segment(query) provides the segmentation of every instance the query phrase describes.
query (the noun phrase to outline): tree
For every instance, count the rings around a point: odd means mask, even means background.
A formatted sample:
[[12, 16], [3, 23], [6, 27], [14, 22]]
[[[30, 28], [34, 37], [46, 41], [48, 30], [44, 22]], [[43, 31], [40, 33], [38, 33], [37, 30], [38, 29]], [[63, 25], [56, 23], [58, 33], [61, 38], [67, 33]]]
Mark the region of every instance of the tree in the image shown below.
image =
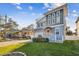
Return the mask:
[[66, 35], [73, 35], [73, 32], [71, 31], [69, 26], [67, 26], [66, 29]]
[[66, 33], [66, 35], [73, 35], [73, 32], [70, 30], [69, 29]]

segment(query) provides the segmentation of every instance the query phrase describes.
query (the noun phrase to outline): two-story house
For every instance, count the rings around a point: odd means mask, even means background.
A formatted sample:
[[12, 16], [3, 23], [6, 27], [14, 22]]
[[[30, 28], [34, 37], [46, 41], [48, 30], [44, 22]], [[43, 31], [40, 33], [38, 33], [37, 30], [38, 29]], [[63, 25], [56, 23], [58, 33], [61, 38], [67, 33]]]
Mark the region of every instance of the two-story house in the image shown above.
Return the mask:
[[63, 42], [65, 38], [65, 35], [66, 23], [65, 17], [67, 16], [67, 4], [66, 4], [64, 5], [63, 5], [54, 9], [53, 9], [50, 11], [49, 11], [39, 18], [37, 20], [36, 25], [37, 23], [37, 28], [35, 30], [35, 35], [34, 36], [36, 37], [41, 36], [47, 38], [49, 38], [49, 41], [52, 42]]
[[76, 21], [76, 31], [78, 37], [79, 35], [79, 16]]

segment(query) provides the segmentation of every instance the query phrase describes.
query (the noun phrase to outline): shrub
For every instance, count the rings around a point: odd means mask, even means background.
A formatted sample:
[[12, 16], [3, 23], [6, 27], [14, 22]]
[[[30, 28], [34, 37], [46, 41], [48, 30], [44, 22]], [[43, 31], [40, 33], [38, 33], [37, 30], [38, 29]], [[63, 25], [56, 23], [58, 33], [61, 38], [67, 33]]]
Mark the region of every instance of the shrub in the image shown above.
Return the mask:
[[49, 42], [49, 39], [47, 38], [32, 38], [33, 42]]
[[1, 37], [0, 38], [0, 42], [5, 41], [5, 38]]

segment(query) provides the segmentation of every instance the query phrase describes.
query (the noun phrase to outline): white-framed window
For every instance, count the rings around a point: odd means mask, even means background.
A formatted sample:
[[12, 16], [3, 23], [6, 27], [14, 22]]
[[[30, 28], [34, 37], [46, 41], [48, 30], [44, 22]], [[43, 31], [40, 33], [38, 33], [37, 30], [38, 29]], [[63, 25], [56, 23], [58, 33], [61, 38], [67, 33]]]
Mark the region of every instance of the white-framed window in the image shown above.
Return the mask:
[[56, 23], [60, 23], [60, 11], [57, 11], [56, 14]]
[[56, 17], [55, 13], [56, 12], [52, 13], [52, 24], [55, 24], [55, 17]]
[[52, 16], [50, 13], [48, 16], [48, 24], [50, 25], [51, 24]]
[[42, 28], [43, 24], [43, 23], [40, 23]]
[[55, 18], [52, 18], [52, 24], [55, 24]]
[[37, 23], [37, 27], [40, 27], [40, 25], [41, 24]]
[[52, 17], [55, 17], [55, 13], [52, 13]]
[[60, 35], [60, 29], [58, 28], [56, 28], [56, 35]]
[[56, 23], [60, 23], [60, 17], [57, 17], [56, 19]]
[[48, 15], [48, 19], [51, 19], [51, 15]]
[[60, 11], [57, 11], [56, 14], [57, 17], [60, 16]]

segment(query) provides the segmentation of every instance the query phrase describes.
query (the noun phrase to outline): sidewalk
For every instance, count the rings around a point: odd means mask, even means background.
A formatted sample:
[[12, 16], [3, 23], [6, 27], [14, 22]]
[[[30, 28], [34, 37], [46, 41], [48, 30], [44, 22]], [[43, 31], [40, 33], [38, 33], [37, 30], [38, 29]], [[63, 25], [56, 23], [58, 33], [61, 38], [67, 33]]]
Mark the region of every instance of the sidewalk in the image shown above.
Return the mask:
[[6, 46], [14, 44], [26, 42], [26, 43], [31, 42], [33, 41], [29, 39], [30, 40], [16, 40], [3, 42], [0, 42], [0, 47]]

